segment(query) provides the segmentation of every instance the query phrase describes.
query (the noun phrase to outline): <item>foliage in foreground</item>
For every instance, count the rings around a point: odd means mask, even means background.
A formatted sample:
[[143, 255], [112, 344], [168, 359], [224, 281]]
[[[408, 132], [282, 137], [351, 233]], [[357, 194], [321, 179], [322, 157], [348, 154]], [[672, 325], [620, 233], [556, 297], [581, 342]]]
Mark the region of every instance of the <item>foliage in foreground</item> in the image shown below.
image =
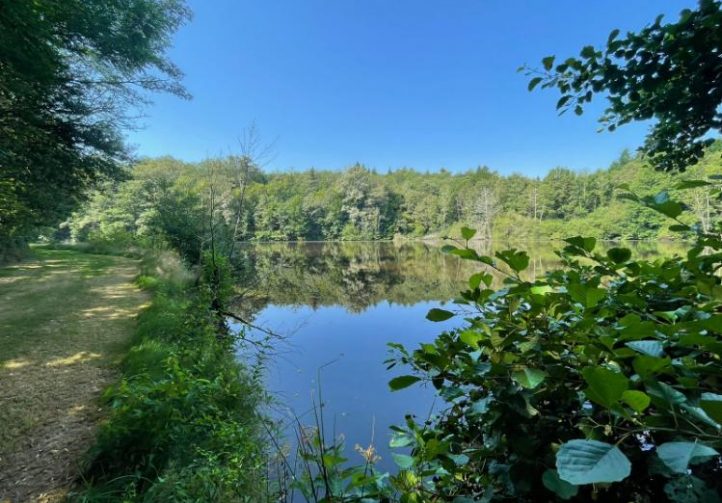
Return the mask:
[[263, 429], [257, 410], [263, 399], [262, 390], [233, 356], [233, 338], [218, 336], [217, 317], [209, 308], [209, 291], [205, 282], [196, 290], [190, 290], [187, 273], [178, 261], [165, 255], [146, 262], [146, 274], [139, 277], [139, 284], [153, 292], [152, 304], [140, 317], [136, 341], [124, 362], [122, 381], [105, 392], [104, 397], [110, 408], [110, 417], [102, 426], [83, 473], [83, 488], [70, 499], [83, 502], [104, 501], [243, 501], [254, 502], [264, 500], [266, 475]]
[[[456, 302], [463, 309], [464, 327], [443, 334], [413, 351], [394, 343], [389, 366], [404, 365], [414, 372], [391, 379], [390, 388], [396, 391], [423, 381], [433, 386], [445, 404], [437, 415], [421, 423], [409, 415], [404, 425], [395, 427], [390, 446], [403, 450], [392, 455], [401, 471], [393, 476], [373, 470], [373, 460], [361, 467], [345, 467], [340, 444], [312, 438], [305, 454], [317, 464], [301, 479], [310, 501], [440, 501], [469, 502], [562, 500], [716, 502], [722, 490], [720, 456], [722, 445], [722, 290], [722, 241], [719, 227], [712, 235], [677, 222], [672, 229], [697, 235], [686, 256], [653, 260], [633, 259], [630, 249], [618, 247], [599, 254], [595, 238], [571, 237], [559, 255], [565, 265], [532, 282], [521, 277], [530, 260], [525, 252], [513, 249], [485, 257], [467, 246], [447, 246], [447, 252], [478, 264], [480, 271], [469, 278], [469, 287]], [[655, 197], [636, 198], [640, 203], [677, 221], [684, 208], [663, 192]], [[435, 308], [427, 314], [431, 321], [445, 321], [456, 313]], [[492, 289], [490, 268], [507, 276], [501, 289]], [[475, 231], [463, 229], [463, 239], [470, 240]], [[682, 186], [708, 185], [700, 181]]]
[[683, 9], [677, 21], [663, 24], [663, 15], [658, 16], [655, 21], [638, 32], [621, 33], [617, 28], [610, 33], [605, 47], [599, 49], [589, 46], [583, 48], [578, 56], [557, 62], [553, 55], [543, 59], [544, 72], [528, 71], [530, 91], [540, 84], [542, 88], [557, 88], [561, 94], [557, 107], [562, 113], [571, 109], [579, 115], [596, 94], [606, 94], [608, 105], [600, 120], [604, 129], [611, 131], [629, 122], [656, 119], [641, 149], [656, 168], [668, 171], [682, 171], [699, 162], [707, 146], [714, 142], [709, 133], [722, 132], [722, 88], [719, 84], [722, 79], [722, 3], [718, 0], [699, 0], [695, 9]]
[[[484, 501], [533, 500], [539, 497], [647, 501], [665, 497], [673, 501], [719, 501], [722, 436], [722, 290], [719, 273], [722, 263], [722, 244], [717, 229], [715, 234], [699, 234], [685, 257], [649, 261], [632, 259], [630, 249], [613, 247], [605, 254], [595, 253], [595, 238], [568, 238], [566, 248], [559, 253], [565, 266], [532, 283], [522, 280], [519, 274], [529, 265], [526, 253], [515, 250], [499, 252], [495, 257], [479, 256], [470, 248], [449, 246], [447, 252], [506, 272], [503, 289], [490, 290], [491, 275], [484, 271], [472, 276], [458, 303], [472, 308], [465, 327], [449, 332], [411, 352], [400, 346], [392, 364], [407, 363], [418, 373], [391, 381], [392, 388], [402, 388], [422, 379], [431, 382], [449, 407], [429, 424], [418, 424], [411, 420], [398, 431], [393, 443], [414, 447], [408, 464], [420, 478], [416, 492], [446, 499], [461, 496]], [[676, 220], [683, 208], [663, 193], [639, 202]], [[429, 320], [447, 320], [454, 313], [432, 309]], [[672, 227], [680, 231], [692, 230], [679, 222]]]

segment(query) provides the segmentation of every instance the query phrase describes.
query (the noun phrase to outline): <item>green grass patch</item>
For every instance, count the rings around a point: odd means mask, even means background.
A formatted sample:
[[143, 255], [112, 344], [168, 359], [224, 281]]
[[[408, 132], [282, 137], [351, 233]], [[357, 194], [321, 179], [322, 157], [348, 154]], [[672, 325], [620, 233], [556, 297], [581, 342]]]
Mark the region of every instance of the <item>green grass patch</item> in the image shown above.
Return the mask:
[[168, 256], [154, 256], [143, 261], [142, 273], [137, 282], [153, 292], [152, 303], [140, 316], [133, 345], [123, 363], [123, 379], [105, 392], [104, 399], [110, 407], [110, 416], [102, 426], [83, 472], [84, 486], [71, 497], [71, 501], [95, 502], [182, 501], [256, 502], [266, 500], [266, 456], [262, 418], [257, 412], [264, 399], [263, 389], [234, 357], [232, 340], [217, 337], [214, 317], [203, 299], [195, 290], [190, 275]]

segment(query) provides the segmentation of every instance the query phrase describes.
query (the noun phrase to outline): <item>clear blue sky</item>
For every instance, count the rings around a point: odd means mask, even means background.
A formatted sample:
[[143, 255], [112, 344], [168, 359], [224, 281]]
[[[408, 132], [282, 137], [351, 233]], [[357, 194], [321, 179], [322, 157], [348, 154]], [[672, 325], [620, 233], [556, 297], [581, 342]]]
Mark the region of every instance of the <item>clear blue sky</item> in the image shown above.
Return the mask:
[[592, 2], [573, 0], [189, 0], [195, 18], [177, 33], [171, 57], [186, 73], [185, 83], [195, 99], [185, 102], [170, 96], [155, 96], [155, 104], [147, 109], [143, 129], [128, 135], [140, 155], [155, 156], [169, 154], [188, 161], [234, 151], [240, 131], [254, 120], [266, 139], [278, 138], [275, 158], [267, 167], [274, 170], [318, 168], [339, 169], [358, 161], [381, 171], [405, 166], [423, 170], [463, 170], [484, 164], [503, 173], [518, 172], [538, 176], [556, 165], [588, 170], [607, 166], [625, 147], [637, 148], [647, 128], [643, 125], [626, 126], [613, 134], [597, 132], [597, 118], [604, 102], [600, 99], [582, 118], [573, 115], [557, 117], [554, 106], [559, 96], [551, 91], [528, 93], [526, 78], [515, 70], [524, 63], [537, 64], [544, 56], [555, 54], [561, 57], [576, 55], [584, 44], [601, 45], [613, 28], [637, 30], [661, 13], [674, 20], [681, 9], [696, 4], [694, 0], [609, 0]]

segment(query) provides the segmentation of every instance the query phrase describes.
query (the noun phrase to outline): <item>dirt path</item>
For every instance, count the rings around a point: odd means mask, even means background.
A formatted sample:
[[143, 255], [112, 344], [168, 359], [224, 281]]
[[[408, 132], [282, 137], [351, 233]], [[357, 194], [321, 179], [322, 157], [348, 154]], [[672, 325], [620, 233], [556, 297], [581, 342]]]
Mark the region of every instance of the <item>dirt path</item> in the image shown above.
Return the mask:
[[94, 439], [95, 426], [102, 414], [98, 399], [103, 389], [117, 377], [115, 366], [127, 348], [135, 325], [135, 317], [148, 298], [132, 284], [137, 268], [135, 261], [126, 258], [92, 255], [64, 250], [41, 250], [36, 259], [0, 270], [0, 503], [60, 501], [77, 473], [77, 466]]

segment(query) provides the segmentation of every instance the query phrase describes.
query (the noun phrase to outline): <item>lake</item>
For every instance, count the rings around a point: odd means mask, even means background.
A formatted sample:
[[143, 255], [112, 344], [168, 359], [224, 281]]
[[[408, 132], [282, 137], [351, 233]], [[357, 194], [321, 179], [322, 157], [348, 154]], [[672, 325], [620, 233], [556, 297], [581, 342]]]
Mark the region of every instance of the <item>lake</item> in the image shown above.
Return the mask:
[[[327, 434], [344, 435], [347, 457], [359, 463], [363, 460], [353, 449], [356, 444], [367, 447], [372, 441], [382, 459], [377, 466], [382, 470], [394, 470], [387, 443], [390, 437], [389, 425], [402, 423], [406, 413], [422, 418], [428, 416], [437, 404], [434, 390], [418, 386], [391, 393], [387, 383], [392, 377], [405, 373], [403, 368], [386, 369], [384, 362], [389, 356], [387, 342], [398, 342], [414, 350], [419, 343], [430, 341], [441, 332], [462, 324], [463, 320], [454, 318], [444, 323], [435, 323], [424, 319], [428, 309], [450, 302], [465, 286], [469, 275], [479, 270], [479, 266], [440, 252], [440, 245], [417, 242], [390, 243], [329, 242], [325, 243], [264, 243], [244, 245], [243, 252], [247, 267], [239, 283], [245, 293], [234, 309], [258, 326], [283, 336], [281, 340], [271, 339], [271, 352], [262, 354], [267, 389], [277, 398], [272, 413], [291, 427], [297, 418], [305, 425], [314, 425], [313, 405], [322, 401]], [[553, 251], [563, 246], [561, 242], [515, 244], [516, 248], [527, 250], [531, 258], [528, 272], [530, 279], [559, 264]], [[629, 245], [638, 258], [673, 253], [675, 245], [643, 242]], [[247, 350], [238, 356], [246, 360], [260, 357], [258, 351]], [[247, 335], [254, 340], [264, 340], [264, 334], [256, 330]], [[480, 243], [478, 251], [492, 252]], [[293, 438], [292, 429], [287, 436]]]

